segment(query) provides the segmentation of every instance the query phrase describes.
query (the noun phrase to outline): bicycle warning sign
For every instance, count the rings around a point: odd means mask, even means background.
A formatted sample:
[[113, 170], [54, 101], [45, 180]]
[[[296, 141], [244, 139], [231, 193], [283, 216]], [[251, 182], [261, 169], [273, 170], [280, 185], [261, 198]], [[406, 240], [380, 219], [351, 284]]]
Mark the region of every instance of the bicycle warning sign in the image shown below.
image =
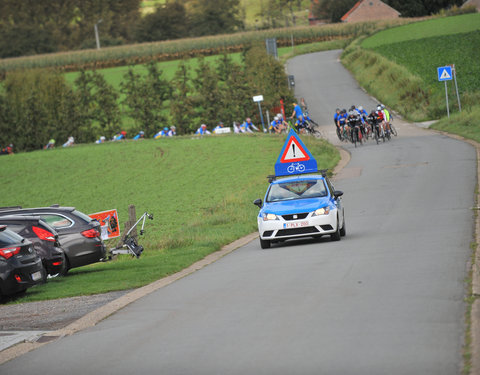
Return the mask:
[[284, 176], [308, 173], [314, 173], [318, 171], [317, 167], [317, 163], [310, 152], [294, 130], [290, 130], [286, 140], [275, 165], [275, 176]]

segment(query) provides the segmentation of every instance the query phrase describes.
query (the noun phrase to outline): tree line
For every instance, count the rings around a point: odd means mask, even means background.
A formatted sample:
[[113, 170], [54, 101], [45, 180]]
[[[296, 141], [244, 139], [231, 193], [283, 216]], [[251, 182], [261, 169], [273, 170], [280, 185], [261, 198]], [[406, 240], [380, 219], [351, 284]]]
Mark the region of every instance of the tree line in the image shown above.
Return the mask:
[[97, 24], [102, 47], [132, 43], [154, 41], [234, 32], [243, 29], [243, 21], [238, 0], [222, 0], [221, 7], [216, 0], [171, 0], [157, 7], [154, 12], [145, 16], [141, 15], [141, 0], [1, 0], [0, 4], [0, 58], [13, 57], [96, 47], [94, 28]]
[[234, 121], [242, 121], [247, 117], [258, 117], [258, 108], [251, 98], [255, 95], [262, 94], [265, 100], [263, 104], [264, 108], [274, 108], [282, 98], [289, 104], [294, 100], [288, 85], [287, 78], [282, 64], [266, 53], [263, 45], [247, 47], [243, 54], [243, 64], [235, 63], [228, 54], [222, 56], [213, 64], [208, 63], [204, 58], [200, 58], [196, 67], [192, 68], [187, 60], [181, 62], [172, 80], [168, 81], [154, 62], [146, 64], [146, 73], [142, 74], [131, 66], [125, 75], [118, 90], [106, 82], [104, 77], [99, 71], [81, 71], [73, 85], [68, 84], [62, 74], [54, 70], [34, 70], [9, 73], [3, 83], [3, 89], [0, 93], [0, 146], [4, 146], [13, 143], [15, 151], [26, 151], [40, 149], [52, 138], [62, 142], [72, 135], [80, 143], [92, 142], [102, 135], [109, 138], [125, 128], [123, 122], [127, 117], [134, 125], [127, 129], [130, 134], [143, 130], [146, 137], [151, 137], [163, 127], [176, 126], [178, 135], [192, 133], [204, 122], [213, 128], [220, 120], [228, 126]]

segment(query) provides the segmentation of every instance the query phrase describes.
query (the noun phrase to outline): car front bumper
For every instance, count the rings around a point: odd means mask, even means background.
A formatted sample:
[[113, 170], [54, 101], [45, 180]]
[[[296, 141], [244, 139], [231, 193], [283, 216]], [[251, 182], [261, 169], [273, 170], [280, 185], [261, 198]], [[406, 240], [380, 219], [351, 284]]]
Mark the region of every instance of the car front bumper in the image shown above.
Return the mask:
[[295, 220], [285, 220], [283, 216], [278, 216], [279, 220], [272, 220], [264, 221], [262, 217], [258, 217], [258, 226], [260, 238], [263, 240], [268, 240], [272, 241], [279, 240], [283, 240], [291, 238], [312, 237], [325, 235], [335, 233], [337, 230], [337, 210], [333, 209], [329, 214], [325, 215], [312, 216], [312, 213], [308, 214], [307, 218]]

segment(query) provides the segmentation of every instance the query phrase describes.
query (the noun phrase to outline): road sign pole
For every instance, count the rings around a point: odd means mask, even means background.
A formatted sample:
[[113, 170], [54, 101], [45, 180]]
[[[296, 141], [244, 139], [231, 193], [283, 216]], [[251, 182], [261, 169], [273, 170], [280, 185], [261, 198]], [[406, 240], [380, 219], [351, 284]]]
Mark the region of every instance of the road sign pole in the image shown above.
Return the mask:
[[453, 64], [453, 75], [455, 86], [457, 98], [459, 109], [460, 113], [461, 111], [461, 105], [459, 93], [458, 88], [456, 76], [456, 73], [455, 64]]
[[446, 101], [447, 113], [449, 119], [449, 109], [448, 94], [447, 85], [447, 81], [444, 81], [445, 85], [446, 99]]
[[258, 101], [259, 110], [262, 124], [263, 131], [265, 134], [266, 130], [264, 125], [264, 121], [261, 107], [261, 103], [262, 102]]

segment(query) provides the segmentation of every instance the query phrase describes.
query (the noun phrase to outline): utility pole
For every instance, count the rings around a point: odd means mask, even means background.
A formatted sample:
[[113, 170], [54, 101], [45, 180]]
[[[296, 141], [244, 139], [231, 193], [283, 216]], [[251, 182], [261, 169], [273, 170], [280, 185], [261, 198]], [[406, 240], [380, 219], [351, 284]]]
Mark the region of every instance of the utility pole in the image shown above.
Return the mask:
[[99, 24], [104, 20], [102, 19], [101, 19], [96, 22], [98, 23], [95, 23], [94, 27], [96, 43], [97, 50], [100, 50], [100, 43], [98, 29], [98, 24]]

